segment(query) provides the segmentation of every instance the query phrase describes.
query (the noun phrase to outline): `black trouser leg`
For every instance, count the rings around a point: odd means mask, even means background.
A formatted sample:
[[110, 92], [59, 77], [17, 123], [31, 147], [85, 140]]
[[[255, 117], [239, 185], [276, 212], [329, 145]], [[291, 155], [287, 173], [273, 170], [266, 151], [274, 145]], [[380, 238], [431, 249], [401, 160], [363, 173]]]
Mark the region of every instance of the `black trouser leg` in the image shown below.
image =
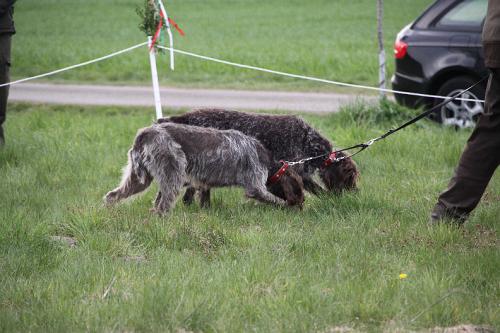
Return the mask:
[[500, 69], [492, 69], [492, 73], [490, 76], [486, 93], [485, 114], [481, 116], [474, 130], [469, 139], [460, 159], [454, 175], [449, 184], [447, 189], [439, 196], [438, 201], [433, 211], [432, 218], [438, 220], [447, 217], [458, 219], [463, 221], [478, 204], [489, 182], [500, 162]]
[[[9, 82], [10, 80], [9, 74], [10, 66], [11, 34], [0, 34], [0, 84]], [[4, 135], [2, 126], [5, 121], [6, 117], [7, 106], [7, 102], [9, 90], [9, 86], [0, 87], [0, 144], [2, 144], [4, 140]]]

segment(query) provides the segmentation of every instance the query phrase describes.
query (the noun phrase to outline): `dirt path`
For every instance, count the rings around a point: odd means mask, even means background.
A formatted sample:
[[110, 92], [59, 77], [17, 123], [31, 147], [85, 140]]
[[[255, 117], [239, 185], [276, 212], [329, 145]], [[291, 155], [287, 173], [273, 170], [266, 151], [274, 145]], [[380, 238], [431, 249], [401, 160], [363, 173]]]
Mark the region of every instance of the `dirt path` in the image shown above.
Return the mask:
[[[376, 97], [369, 96], [329, 93], [313, 93], [262, 91], [192, 89], [170, 88], [161, 88], [161, 95], [163, 107], [182, 108], [216, 107], [243, 110], [283, 110], [322, 113], [338, 111], [340, 106], [360, 100], [369, 101], [376, 101]], [[9, 101], [57, 104], [98, 105], [140, 106], [153, 106], [154, 102], [152, 89], [148, 86], [119, 86], [56, 84], [41, 84], [26, 83], [11, 86]]]

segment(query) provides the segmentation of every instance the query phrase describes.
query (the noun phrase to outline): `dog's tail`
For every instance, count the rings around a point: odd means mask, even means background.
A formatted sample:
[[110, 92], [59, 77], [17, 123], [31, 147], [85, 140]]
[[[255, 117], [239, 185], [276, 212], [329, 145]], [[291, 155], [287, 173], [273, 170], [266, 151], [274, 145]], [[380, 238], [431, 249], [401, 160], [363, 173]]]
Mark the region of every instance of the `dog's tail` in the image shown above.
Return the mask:
[[145, 184], [147, 181], [147, 179], [151, 178], [151, 176], [145, 165], [142, 152], [139, 151], [131, 148], [130, 153], [130, 165], [132, 173], [136, 175], [138, 180], [141, 184]]

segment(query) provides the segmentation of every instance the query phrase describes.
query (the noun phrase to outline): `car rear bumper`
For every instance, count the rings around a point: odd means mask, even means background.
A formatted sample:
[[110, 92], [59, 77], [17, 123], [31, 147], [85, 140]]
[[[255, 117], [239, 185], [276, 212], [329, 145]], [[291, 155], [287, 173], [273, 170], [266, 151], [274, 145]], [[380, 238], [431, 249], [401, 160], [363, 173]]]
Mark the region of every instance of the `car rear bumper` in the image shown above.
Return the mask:
[[[416, 78], [404, 75], [400, 73], [395, 73], [392, 77], [391, 81], [393, 90], [415, 93], [426, 93], [428, 84], [420, 78]], [[395, 98], [398, 103], [405, 106], [412, 108], [416, 108], [426, 104], [426, 99], [422, 97], [410, 95], [402, 94], [395, 93]]]

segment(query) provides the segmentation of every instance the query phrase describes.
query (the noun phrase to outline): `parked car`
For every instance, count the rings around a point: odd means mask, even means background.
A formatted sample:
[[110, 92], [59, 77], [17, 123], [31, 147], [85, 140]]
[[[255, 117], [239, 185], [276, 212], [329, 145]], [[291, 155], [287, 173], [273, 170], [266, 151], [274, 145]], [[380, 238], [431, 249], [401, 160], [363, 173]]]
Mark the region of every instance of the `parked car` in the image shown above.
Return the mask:
[[[481, 33], [487, 9], [487, 0], [437, 0], [430, 6], [412, 23], [401, 30], [397, 36], [394, 47], [395, 57], [395, 73], [392, 79], [392, 88], [396, 90], [444, 96], [451, 96], [467, 88], [486, 75], [488, 71], [484, 64], [484, 58], [481, 41]], [[433, 119], [444, 124], [463, 128], [474, 126], [478, 116], [484, 109], [483, 103], [471, 101], [452, 101], [441, 108], [433, 114]], [[421, 107], [428, 108], [440, 103], [443, 99], [419, 97], [395, 93], [395, 97], [398, 103], [411, 107]], [[464, 98], [483, 100], [485, 95], [486, 84], [477, 86], [469, 92], [461, 96]]]

